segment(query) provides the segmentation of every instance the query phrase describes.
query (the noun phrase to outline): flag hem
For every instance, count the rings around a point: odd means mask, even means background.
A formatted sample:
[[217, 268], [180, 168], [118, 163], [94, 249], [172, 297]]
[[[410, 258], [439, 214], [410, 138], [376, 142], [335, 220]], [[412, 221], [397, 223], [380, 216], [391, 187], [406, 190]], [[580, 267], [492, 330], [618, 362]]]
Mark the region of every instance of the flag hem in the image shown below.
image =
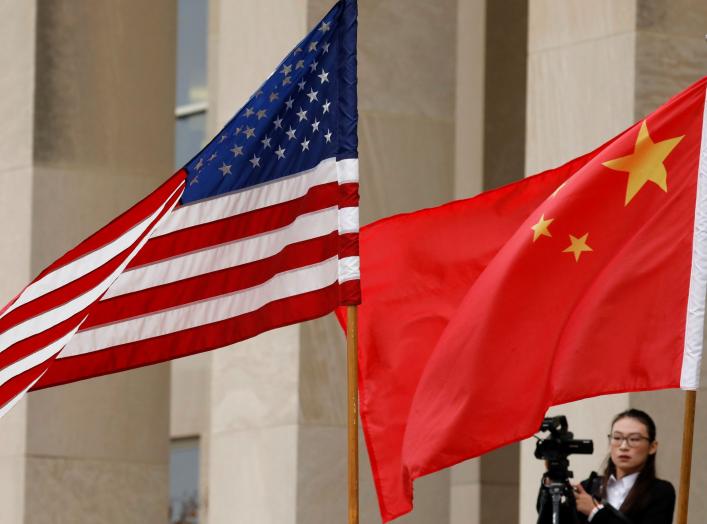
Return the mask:
[[681, 390], [695, 390], [699, 388], [704, 332], [705, 301], [707, 290], [707, 92], [703, 107], [703, 121], [697, 179], [691, 267], [685, 331], [684, 349], [680, 383]]

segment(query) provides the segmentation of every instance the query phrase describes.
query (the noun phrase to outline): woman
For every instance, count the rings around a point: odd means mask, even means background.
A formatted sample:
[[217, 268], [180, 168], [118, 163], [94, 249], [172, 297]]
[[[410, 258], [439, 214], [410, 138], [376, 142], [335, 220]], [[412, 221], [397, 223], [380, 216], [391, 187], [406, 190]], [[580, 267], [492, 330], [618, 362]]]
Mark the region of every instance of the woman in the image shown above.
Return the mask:
[[586, 481], [575, 486], [575, 499], [578, 513], [591, 524], [671, 524], [675, 502], [675, 490], [669, 482], [657, 478], [655, 464], [657, 447], [655, 423], [647, 413], [636, 409], [630, 409], [619, 414], [614, 418], [609, 436], [610, 452], [603, 476], [592, 483]]

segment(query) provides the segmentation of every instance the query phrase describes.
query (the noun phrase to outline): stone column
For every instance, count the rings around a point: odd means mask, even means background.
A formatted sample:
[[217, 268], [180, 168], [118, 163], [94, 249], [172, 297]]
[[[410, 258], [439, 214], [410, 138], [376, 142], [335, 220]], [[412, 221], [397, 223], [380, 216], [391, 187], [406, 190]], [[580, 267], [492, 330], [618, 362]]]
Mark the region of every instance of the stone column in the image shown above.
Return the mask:
[[[13, 180], [5, 186], [9, 203], [1, 207], [16, 228], [3, 238], [3, 253], [16, 252], [13, 263], [3, 263], [3, 292], [17, 290], [42, 268], [152, 190], [171, 173], [173, 133], [174, 34], [175, 10], [169, 1], [154, 2], [148, 7], [134, 0], [117, 6], [63, 2], [15, 2], [3, 7], [5, 70], [12, 73], [3, 75], [3, 105], [12, 112], [2, 148], [16, 148], [5, 156], [12, 161], [2, 171]], [[2, 439], [10, 439], [10, 446], [3, 446], [0, 475], [12, 474], [16, 481], [9, 486], [3, 481], [3, 522], [10, 509], [10, 522], [99, 522], [114, 523], [164, 520], [167, 497], [168, 368], [158, 366], [29, 394], [27, 401], [2, 421]]]
[[[240, 521], [267, 523], [325, 523], [343, 520], [346, 514], [346, 366], [344, 338], [332, 317], [271, 332], [212, 354], [208, 513], [210, 524]], [[436, 3], [398, 0], [391, 2], [359, 2], [359, 127], [362, 188], [362, 219], [364, 223], [390, 214], [443, 203], [453, 198], [454, 94], [455, 1]], [[214, 131], [232, 115], [295, 42], [332, 6], [323, 0], [257, 3], [212, 1], [210, 111]], [[418, 481], [415, 513], [400, 522], [447, 522], [449, 513], [449, 472]], [[361, 441], [361, 522], [380, 521], [365, 451]], [[419, 47], [419, 35], [425, 31], [425, 46]]]
[[[578, 1], [558, 3], [545, 0], [530, 0], [528, 113], [526, 171], [530, 174], [563, 162], [590, 150], [653, 110], [670, 97], [702, 76], [707, 68], [704, 38], [707, 9], [703, 2], [653, 0], [584, 2]], [[567, 414], [571, 428], [578, 438], [594, 438], [596, 451], [592, 457], [572, 457], [572, 468], [578, 476], [584, 476], [592, 469], [598, 469], [606, 451], [606, 435], [613, 415], [630, 406], [646, 409], [656, 420], [660, 432], [659, 475], [670, 480], [677, 486], [682, 428], [682, 394], [674, 390], [647, 393], [606, 396], [554, 408], [550, 412]], [[542, 466], [532, 458], [532, 441], [522, 445], [521, 492], [521, 520], [523, 524], [535, 522], [533, 505]], [[698, 416], [693, 474], [690, 522], [700, 522], [706, 508], [703, 500], [693, 495], [702, 491], [707, 479], [699, 464], [707, 423]]]
[[[673, 95], [707, 73], [707, 45], [705, 38], [707, 23], [707, 3], [696, 1], [637, 0], [635, 102], [634, 119], [638, 120], [655, 109]], [[684, 392], [674, 390], [629, 394], [631, 406], [647, 411], [655, 419], [658, 429], [659, 449], [657, 463], [658, 475], [671, 481], [678, 490], [680, 461], [681, 463]], [[704, 403], [707, 380], [707, 367], [703, 358], [701, 385], [698, 395], [692, 467], [688, 524], [702, 523], [707, 510], [707, 500], [701, 495], [707, 486], [707, 419], [704, 415]]]
[[[589, 151], [634, 122], [634, 103], [635, 26], [636, 10], [634, 1], [601, 0], [597, 2], [529, 0], [526, 170], [528, 175], [553, 167]], [[570, 466], [579, 478], [599, 468], [603, 455], [608, 423], [613, 414], [628, 407], [628, 395], [613, 395], [552, 408], [551, 414], [567, 414], [571, 429], [578, 438], [593, 438], [598, 449], [593, 456], [572, 456]], [[520, 507], [520, 523], [529, 524], [536, 522], [535, 501], [543, 466], [533, 455], [534, 441], [530, 439], [521, 444]]]
[[[298, 457], [300, 326], [296, 325], [266, 333], [231, 347], [218, 350], [211, 355], [210, 389], [210, 410], [208, 440], [208, 524], [255, 522], [265, 524], [295, 524], [296, 520]], [[286, 0], [263, 2], [212, 0], [210, 5], [209, 129], [215, 133], [250, 96], [296, 42], [306, 33], [306, 2]]]
[[[34, 105], [36, 2], [16, 0], [3, 3], [0, 9], [0, 67], [3, 73], [0, 77], [0, 116], [4, 124], [0, 128], [0, 152], [3, 162], [0, 172], [0, 221], [4, 224], [0, 246], [0, 302], [4, 305], [30, 280], [31, 240], [32, 220], [31, 205], [33, 181], [32, 140]], [[25, 511], [25, 480], [27, 407], [26, 399], [19, 402], [0, 422], [0, 512], [5, 523], [12, 524], [23, 524]]]

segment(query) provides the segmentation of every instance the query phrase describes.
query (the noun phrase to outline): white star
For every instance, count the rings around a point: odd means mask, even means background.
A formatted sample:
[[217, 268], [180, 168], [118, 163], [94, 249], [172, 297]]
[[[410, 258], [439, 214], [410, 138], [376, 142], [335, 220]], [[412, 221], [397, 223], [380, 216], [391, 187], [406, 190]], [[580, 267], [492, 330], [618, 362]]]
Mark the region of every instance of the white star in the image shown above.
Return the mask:
[[304, 67], [304, 60], [299, 60], [296, 64], [295, 68], [296, 70], [301, 69]]
[[257, 119], [259, 120], [266, 117], [267, 115], [267, 111], [266, 109], [262, 109], [257, 112]]
[[191, 180], [189, 184], [190, 186], [196, 183], [198, 183], [198, 174], [191, 179]]
[[323, 50], [323, 54], [329, 52], [329, 49], [330, 43], [326, 43], [322, 45]]
[[244, 131], [246, 135], [246, 138], [250, 138], [254, 136], [254, 127], [246, 127], [245, 131]]
[[279, 146], [275, 153], [279, 160], [285, 158], [285, 152], [286, 150], [280, 146]]
[[299, 118], [299, 122], [301, 122], [303, 120], [307, 120], [306, 113], [307, 115], [307, 111], [300, 108], [300, 110], [297, 114]]
[[215, 153], [213, 153], [209, 158], [208, 160], [209, 162], [215, 159], [218, 155]]
[[203, 158], [200, 158], [195, 166], [197, 170], [201, 170], [203, 167], [204, 161], [203, 163]]
[[291, 78], [289, 77], [285, 77], [282, 81], [282, 86], [287, 85], [291, 83]]
[[319, 29], [321, 32], [325, 33], [330, 30], [330, 27], [331, 23], [326, 22], [322, 22], [322, 23]]
[[229, 151], [233, 152], [234, 156], [234, 157], [238, 157], [238, 156], [243, 154], [242, 149], [243, 151], [243, 147], [242, 146], [234, 145], [234, 147]]
[[228, 174], [231, 174], [231, 165], [228, 165], [224, 162], [221, 167], [217, 168], [222, 172], [223, 177], [224, 176]]
[[302, 52], [302, 49], [299, 47], [297, 47], [294, 52], [295, 55]]
[[285, 101], [285, 106], [286, 104], [287, 109], [292, 109], [294, 101], [294, 100], [291, 96], [289, 99]]
[[305, 95], [309, 97], [309, 99], [310, 103], [319, 99], [317, 97], [318, 92], [313, 90], [314, 89], [310, 88], [310, 92]]
[[266, 136], [261, 140], [261, 142], [263, 145], [264, 149], [270, 148], [271, 146], [270, 141], [271, 143], [271, 138], [270, 138]]
[[227, 135], [221, 135], [219, 141], [219, 143], [221, 143], [227, 139]]
[[319, 126], [320, 122], [315, 118], [315, 121], [311, 124], [312, 126], [312, 132], [319, 131]]
[[329, 110], [330, 103], [327, 98], [325, 103], [322, 105], [323, 109], [323, 114], [324, 114], [330, 111]]
[[258, 157], [254, 154], [252, 158], [248, 161], [252, 163], [253, 168], [260, 167], [259, 161], [260, 163], [260, 158]]
[[237, 127], [235, 131], [235, 135], [237, 136], [242, 130], [242, 128], [241, 127]]
[[273, 91], [269, 96], [270, 103], [271, 102], [273, 102], [275, 100], [279, 99], [279, 96], [277, 92]]
[[289, 75], [292, 69], [292, 66], [290, 65], [284, 64], [281, 73], [286, 76]]
[[326, 143], [327, 143], [331, 142], [331, 138], [332, 134], [330, 130], [328, 129], [326, 134], [325, 135], [324, 134]]
[[282, 129], [282, 125], [283, 119], [279, 117], [274, 120], [274, 125], [276, 129]]
[[245, 117], [249, 117], [253, 115], [254, 114], [254, 110], [250, 107], [246, 108]]
[[288, 131], [286, 133], [288, 136], [290, 141], [291, 140], [296, 138], [296, 131], [290, 127]]
[[311, 72], [315, 72], [315, 71], [318, 66], [318, 62], [316, 61], [315, 61], [311, 63], [309, 67]]
[[310, 141], [305, 138], [301, 143], [302, 149], [302, 151], [309, 150], [309, 143]]
[[256, 98], [262, 95], [263, 93], [263, 91], [262, 90], [258, 90], [255, 94], [255, 96]]
[[306, 82], [307, 81], [303, 80], [302, 81], [298, 83], [298, 91], [302, 91], [304, 88], [306, 84]]
[[322, 67], [322, 73], [318, 75], [317, 75], [320, 79], [320, 81], [322, 84], [326, 82], [329, 82], [328, 78], [328, 74], [330, 73], [326, 72]]
[[316, 51], [317, 46], [318, 42], [319, 41], [314, 41], [309, 44], [308, 52], [309, 51]]

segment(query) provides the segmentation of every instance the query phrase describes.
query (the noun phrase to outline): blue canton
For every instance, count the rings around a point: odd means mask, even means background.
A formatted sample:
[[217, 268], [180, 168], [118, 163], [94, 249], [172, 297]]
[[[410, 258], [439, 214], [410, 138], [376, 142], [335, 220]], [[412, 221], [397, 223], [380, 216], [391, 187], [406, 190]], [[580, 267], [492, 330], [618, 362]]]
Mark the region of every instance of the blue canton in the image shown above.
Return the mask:
[[339, 150], [340, 79], [338, 69], [340, 62], [340, 49], [344, 44], [339, 35], [342, 4], [337, 4], [303, 41], [291, 52], [244, 106], [212, 141], [186, 165], [188, 183], [181, 201], [187, 203], [246, 188], [310, 169], [326, 158], [336, 157]]

